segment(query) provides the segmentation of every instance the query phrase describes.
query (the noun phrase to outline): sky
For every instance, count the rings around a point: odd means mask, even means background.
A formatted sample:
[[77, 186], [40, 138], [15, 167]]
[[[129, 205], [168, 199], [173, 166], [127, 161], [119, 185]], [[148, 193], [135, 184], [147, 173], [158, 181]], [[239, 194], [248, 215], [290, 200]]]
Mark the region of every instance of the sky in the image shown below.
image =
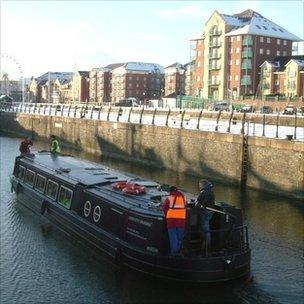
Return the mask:
[[48, 71], [60, 71], [89, 70], [94, 67], [100, 67], [113, 63], [131, 61], [156, 62], [166, 67], [174, 62], [187, 63], [190, 59], [190, 47], [189, 38], [203, 31], [205, 23], [215, 10], [227, 14], [235, 14], [247, 9], [252, 9], [299, 37], [303, 39], [304, 25], [304, 10], [303, 1], [251, 1], [247, 0], [231, 1], [59, 1], [9, 1], [1, 0], [1, 72], [5, 71], [15, 78], [22, 72], [25, 77], [38, 76]]

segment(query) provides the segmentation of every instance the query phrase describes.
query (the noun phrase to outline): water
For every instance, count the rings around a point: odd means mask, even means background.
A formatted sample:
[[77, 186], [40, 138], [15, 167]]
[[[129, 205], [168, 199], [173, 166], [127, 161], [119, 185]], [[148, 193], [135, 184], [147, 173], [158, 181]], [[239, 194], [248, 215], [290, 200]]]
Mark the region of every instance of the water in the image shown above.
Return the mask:
[[[236, 187], [214, 184], [217, 201], [226, 200], [243, 209], [245, 221], [249, 228], [249, 234], [252, 251], [252, 271], [253, 279], [250, 283], [224, 286], [192, 288], [184, 286], [176, 287], [165, 282], [143, 278], [136, 274], [125, 273], [118, 270], [108, 262], [95, 255], [94, 251], [86, 250], [83, 245], [55, 227], [43, 218], [20, 206], [15, 200], [15, 196], [10, 191], [9, 177], [12, 172], [15, 157], [18, 153], [19, 139], [0, 137], [1, 175], [0, 192], [1, 196], [0, 211], [0, 234], [1, 248], [0, 273], [1, 277], [0, 286], [1, 303], [71, 303], [75, 304], [86, 303], [303, 303], [304, 292], [303, 259], [304, 203], [280, 197], [250, 190], [242, 194]], [[179, 175], [166, 171], [141, 167], [115, 160], [103, 159], [103, 163], [114, 168], [134, 173], [163, 182], [179, 185], [190, 192], [196, 192], [196, 178]], [[70, 150], [65, 151], [91, 160], [102, 161], [92, 156]], [[47, 144], [34, 142], [36, 150], [47, 148]]]

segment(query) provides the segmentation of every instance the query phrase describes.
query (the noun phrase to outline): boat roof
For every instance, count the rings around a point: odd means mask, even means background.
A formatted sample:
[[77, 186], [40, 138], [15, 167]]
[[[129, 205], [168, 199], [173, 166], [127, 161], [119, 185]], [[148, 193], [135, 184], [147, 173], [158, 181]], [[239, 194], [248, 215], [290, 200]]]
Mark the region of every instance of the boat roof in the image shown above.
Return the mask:
[[[61, 154], [55, 155], [44, 151], [21, 157], [23, 163], [29, 164], [40, 170], [52, 175], [56, 178], [63, 180], [73, 185], [80, 183], [87, 187], [86, 192], [96, 196], [105, 198], [127, 208], [138, 209], [138, 211], [143, 212], [143, 209], [149, 210], [148, 214], [154, 213], [151, 209], [151, 203], [156, 203], [162, 200], [162, 198], [168, 195], [167, 191], [158, 190], [159, 183], [127, 173], [118, 171], [99, 164], [73, 157], [73, 156]], [[119, 181], [129, 181], [140, 185], [146, 187], [146, 193], [139, 195], [125, 194], [118, 190], [113, 190], [113, 184]], [[160, 213], [159, 210], [155, 210], [155, 213]]]

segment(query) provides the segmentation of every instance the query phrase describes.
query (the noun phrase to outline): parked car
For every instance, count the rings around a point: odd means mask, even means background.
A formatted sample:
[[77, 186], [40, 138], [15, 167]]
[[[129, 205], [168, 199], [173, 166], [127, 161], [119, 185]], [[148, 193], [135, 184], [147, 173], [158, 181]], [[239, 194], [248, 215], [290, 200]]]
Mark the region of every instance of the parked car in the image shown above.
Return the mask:
[[242, 107], [240, 111], [240, 112], [245, 113], [250, 113], [254, 112], [254, 106], [250, 105], [246, 105]]
[[296, 110], [297, 111], [295, 106], [293, 105], [287, 105], [284, 110], [283, 113], [285, 115], [292, 115], [296, 114]]
[[115, 106], [128, 107], [130, 107], [135, 106], [135, 107], [139, 105], [136, 99], [132, 98], [128, 98], [130, 99], [125, 99], [119, 100], [116, 104], [115, 102]]
[[262, 106], [260, 109], [260, 113], [265, 114], [269, 114], [273, 113], [273, 109], [269, 106]]
[[219, 102], [217, 103], [216, 103], [214, 107], [214, 111], [229, 111], [229, 104], [226, 102]]

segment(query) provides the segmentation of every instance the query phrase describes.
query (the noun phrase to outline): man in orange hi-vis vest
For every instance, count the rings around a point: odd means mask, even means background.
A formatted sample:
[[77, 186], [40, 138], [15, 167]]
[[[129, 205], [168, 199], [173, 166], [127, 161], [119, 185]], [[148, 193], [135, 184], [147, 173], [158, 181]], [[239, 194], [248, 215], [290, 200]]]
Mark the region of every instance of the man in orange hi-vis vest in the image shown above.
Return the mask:
[[186, 219], [186, 198], [176, 187], [172, 186], [170, 189], [170, 194], [163, 203], [162, 208], [166, 217], [168, 233], [169, 237], [170, 243], [171, 254], [174, 255], [178, 254], [181, 248], [182, 243], [185, 231]]

